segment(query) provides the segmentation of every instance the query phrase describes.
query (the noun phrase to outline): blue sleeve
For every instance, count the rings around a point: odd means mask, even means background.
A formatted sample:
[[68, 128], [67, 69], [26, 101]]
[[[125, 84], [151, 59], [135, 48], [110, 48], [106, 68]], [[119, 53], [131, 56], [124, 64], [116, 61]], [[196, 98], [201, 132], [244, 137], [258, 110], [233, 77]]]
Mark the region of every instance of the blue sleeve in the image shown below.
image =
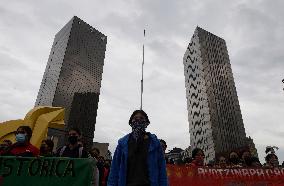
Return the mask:
[[168, 182], [166, 168], [166, 163], [163, 151], [162, 152], [162, 148], [160, 145], [159, 150], [159, 156], [158, 154], [159, 158], [158, 156], [159, 160], [158, 158], [159, 164], [159, 186], [168, 186]]
[[107, 186], [118, 186], [119, 176], [119, 170], [121, 162], [121, 148], [119, 142], [118, 144], [115, 151], [112, 162], [110, 172], [107, 183]]

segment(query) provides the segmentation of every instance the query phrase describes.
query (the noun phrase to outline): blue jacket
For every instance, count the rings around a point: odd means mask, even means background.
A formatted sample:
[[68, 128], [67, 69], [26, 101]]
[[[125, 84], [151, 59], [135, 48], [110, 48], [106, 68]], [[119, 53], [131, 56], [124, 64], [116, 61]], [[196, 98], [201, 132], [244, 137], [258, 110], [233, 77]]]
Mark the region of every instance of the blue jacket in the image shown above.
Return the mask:
[[[148, 169], [150, 185], [153, 186], [167, 186], [168, 184], [166, 170], [166, 165], [165, 160], [161, 146], [159, 141], [154, 134], [148, 133], [149, 138], [150, 140], [148, 154]], [[110, 173], [107, 185], [110, 186], [126, 186], [127, 169], [128, 153], [128, 146], [129, 134], [119, 140], [114, 155], [112, 162]]]

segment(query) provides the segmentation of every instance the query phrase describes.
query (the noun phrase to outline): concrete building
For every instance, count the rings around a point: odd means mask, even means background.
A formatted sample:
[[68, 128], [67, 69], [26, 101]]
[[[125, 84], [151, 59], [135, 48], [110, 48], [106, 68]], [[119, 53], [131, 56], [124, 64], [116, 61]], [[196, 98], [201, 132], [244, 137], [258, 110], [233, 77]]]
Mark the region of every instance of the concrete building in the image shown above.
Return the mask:
[[258, 157], [258, 153], [253, 140], [250, 136], [246, 138], [249, 151], [250, 151], [252, 156], [254, 157]]
[[35, 106], [57, 106], [65, 108], [65, 122], [66, 126], [63, 130], [53, 129], [49, 129], [48, 135], [58, 140], [58, 145], [63, 145], [66, 140], [65, 132], [68, 128], [75, 127], [81, 129], [84, 141], [89, 148], [92, 146], [95, 127], [98, 104], [102, 77], [106, 46], [107, 40], [106, 36], [75, 16], [56, 34], [49, 57], [37, 98]]
[[184, 150], [180, 148], [175, 147], [167, 153], [165, 154], [166, 158], [167, 159], [169, 163], [174, 164], [182, 164], [182, 154], [181, 154]]
[[182, 160], [184, 161], [188, 158], [191, 158], [192, 156], [192, 150], [190, 145], [189, 147], [188, 147], [183, 151], [181, 153]]
[[103, 156], [105, 159], [112, 160], [112, 155], [110, 151], [108, 150], [109, 144], [110, 143], [105, 143], [93, 142], [93, 144], [92, 148], [97, 148], [100, 152], [100, 156]]
[[184, 67], [185, 83], [189, 125], [190, 139], [190, 144], [192, 149], [198, 147], [204, 150], [205, 154], [206, 162], [214, 159], [216, 154], [241, 148], [246, 145], [246, 135], [234, 81], [228, 53], [225, 40], [199, 27], [197, 27], [188, 46], [183, 59]]

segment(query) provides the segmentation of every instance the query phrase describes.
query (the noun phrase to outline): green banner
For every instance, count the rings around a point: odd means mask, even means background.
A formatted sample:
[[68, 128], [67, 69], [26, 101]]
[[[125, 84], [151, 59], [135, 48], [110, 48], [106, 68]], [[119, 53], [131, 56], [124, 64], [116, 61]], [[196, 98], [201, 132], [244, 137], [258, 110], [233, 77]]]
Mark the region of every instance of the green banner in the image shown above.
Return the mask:
[[32, 158], [10, 157], [0, 157], [0, 186], [90, 186], [93, 181], [93, 171], [94, 162], [90, 159], [80, 158], [76, 159], [70, 158]]

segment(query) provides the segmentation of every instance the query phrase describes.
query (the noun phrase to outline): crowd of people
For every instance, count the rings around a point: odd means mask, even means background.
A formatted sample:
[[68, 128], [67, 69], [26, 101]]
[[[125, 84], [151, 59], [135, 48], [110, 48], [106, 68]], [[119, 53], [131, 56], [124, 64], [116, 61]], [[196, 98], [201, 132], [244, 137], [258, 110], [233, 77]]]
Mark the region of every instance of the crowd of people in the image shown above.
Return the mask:
[[9, 140], [4, 140], [0, 145], [0, 156], [6, 156], [29, 157], [57, 157], [80, 158], [88, 158], [91, 160], [93, 168], [93, 175], [94, 177], [92, 185], [97, 186], [106, 186], [108, 177], [110, 170], [111, 160], [107, 160], [102, 156], [100, 156], [100, 150], [96, 148], [92, 148], [90, 151], [86, 151], [83, 146], [84, 146], [81, 140], [81, 133], [79, 129], [73, 128], [68, 131], [68, 144], [59, 148], [56, 152], [53, 152], [54, 144], [53, 140], [47, 139], [43, 140], [39, 149], [30, 143], [30, 140], [32, 136], [32, 129], [28, 126], [20, 126], [15, 133], [15, 138], [17, 142], [13, 143]]
[[205, 166], [219, 168], [270, 168], [274, 168], [283, 167], [283, 162], [280, 166], [277, 155], [274, 153], [268, 153], [265, 158], [265, 163], [261, 164], [258, 157], [256, 157], [252, 156], [249, 150], [244, 150], [240, 153], [239, 153], [235, 151], [231, 151], [227, 156], [223, 155], [221, 155], [217, 157], [217, 161], [211, 161], [205, 165], [204, 160], [204, 153], [201, 149], [197, 148], [193, 150], [192, 154], [192, 158], [189, 158], [184, 161], [185, 165], [200, 166]]
[[[205, 163], [205, 155], [203, 150], [199, 148], [195, 148], [192, 152], [192, 157], [187, 157], [182, 160], [182, 159], [179, 158], [178, 160], [169, 159], [165, 154], [166, 163], [169, 164], [183, 165], [196, 166], [203, 166], [219, 168], [247, 168], [245, 167], [254, 168], [270, 168], [283, 167], [284, 169], [284, 160], [281, 165], [279, 162], [278, 157], [275, 152], [273, 148], [267, 148], [266, 152], [265, 163], [263, 164], [262, 165], [258, 157], [253, 156], [250, 151], [246, 149], [241, 151], [241, 152], [236, 151], [232, 151], [228, 154], [222, 155], [217, 156], [216, 160], [214, 162], [213, 160], [208, 162], [209, 163]], [[167, 146], [165, 141], [161, 139], [160, 142], [165, 153]]]
[[253, 157], [249, 151], [245, 150], [240, 153], [235, 151], [230, 152], [227, 156], [223, 155], [219, 156], [216, 161], [205, 164], [205, 155], [203, 150], [199, 148], [193, 149], [191, 158], [185, 158], [183, 162], [176, 163], [169, 161], [165, 153], [167, 146], [165, 141], [156, 137], [155, 135], [145, 131], [150, 122], [146, 113], [142, 110], [136, 110], [131, 114], [128, 124], [133, 128], [131, 132], [119, 140], [112, 160], [106, 159], [100, 155], [99, 149], [93, 147], [90, 151], [86, 151], [82, 139], [81, 131], [77, 128], [73, 128], [68, 131], [68, 144], [59, 148], [54, 152], [54, 144], [52, 140], [48, 139], [43, 140], [39, 149], [30, 143], [32, 135], [32, 129], [28, 126], [20, 126], [15, 133], [16, 142], [14, 144], [9, 140], [4, 140], [0, 145], [0, 156], [42, 157], [58, 157], [81, 158], [88, 158], [92, 160], [93, 174], [94, 177], [93, 182], [93, 186], [115, 186], [119, 185], [136, 186], [168, 186], [166, 170], [166, 164], [182, 164], [195, 167], [199, 166], [203, 166], [221, 168], [238, 168], [243, 167], [262, 168], [273, 168], [280, 167], [278, 159], [273, 149], [269, 150], [265, 159], [266, 163], [262, 165], [257, 157]]

